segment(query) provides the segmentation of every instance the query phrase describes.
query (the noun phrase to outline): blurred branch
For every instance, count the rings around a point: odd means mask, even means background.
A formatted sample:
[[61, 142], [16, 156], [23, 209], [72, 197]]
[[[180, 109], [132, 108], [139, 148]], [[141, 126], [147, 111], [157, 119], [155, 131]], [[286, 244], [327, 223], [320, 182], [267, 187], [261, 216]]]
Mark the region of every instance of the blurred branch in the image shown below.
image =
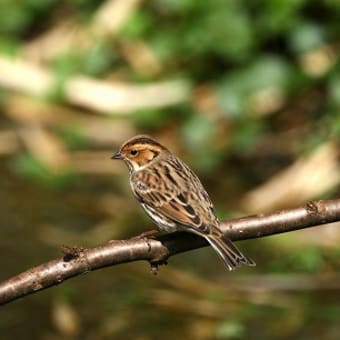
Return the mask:
[[173, 80], [154, 83], [150, 83], [143, 85], [116, 83], [92, 78], [84, 76], [74, 76], [64, 81], [64, 83], [60, 84], [60, 79], [46, 68], [18, 59], [11, 59], [4, 56], [0, 56], [0, 86], [25, 93], [30, 95], [45, 96], [52, 93], [61, 85], [62, 87], [64, 97], [69, 103], [83, 107], [95, 111], [109, 113], [126, 113], [147, 108], [160, 108], [186, 101], [189, 97], [190, 90], [188, 84], [185, 80]]
[[58, 171], [67, 168], [69, 160], [69, 156], [67, 151], [64, 145], [59, 138], [55, 136], [50, 132], [43, 128], [39, 124], [35, 124], [19, 129], [18, 131], [27, 148], [33, 156], [43, 164], [47, 165], [49, 169]]
[[38, 124], [46, 128], [60, 129], [66, 126], [71, 126], [76, 128], [86, 140], [90, 141], [92, 145], [106, 145], [118, 144], [125, 139], [137, 133], [132, 124], [123, 117], [114, 119], [105, 116], [89, 115], [82, 111], [59, 104], [22, 95], [13, 95], [6, 96], [2, 103], [4, 109], [2, 113], [10, 119], [20, 126], [29, 126]]
[[10, 130], [6, 130], [8, 131], [0, 131], [0, 156], [2, 155], [6, 155], [11, 154], [18, 151], [19, 149], [19, 144], [18, 140], [17, 135], [14, 131]]
[[267, 212], [287, 206], [288, 201], [291, 205], [299, 204], [306, 201], [312, 197], [316, 197], [335, 187], [340, 181], [340, 168], [338, 160], [338, 149], [336, 144], [332, 141], [328, 141], [315, 148], [310, 154], [299, 157], [294, 163], [277, 173], [271, 178], [264, 183], [248, 192], [242, 200], [242, 208], [248, 213], [252, 213], [258, 211]]
[[93, 21], [91, 25], [92, 30], [96, 33], [97, 37], [100, 36], [114, 35], [118, 33], [124, 25], [131, 14], [138, 7], [142, 0], [107, 0], [101, 5], [94, 16]]
[[24, 57], [32, 61], [40, 63], [72, 51], [76, 45], [78, 51], [84, 51], [100, 39], [110, 38], [111, 39], [116, 36], [124, 26], [131, 15], [140, 5], [141, 0], [107, 0], [101, 4], [93, 15], [89, 24], [85, 26], [80, 24], [72, 15], [56, 22], [55, 26], [43, 32], [33, 40], [25, 44], [22, 50]]
[[[157, 270], [157, 265], [165, 263], [168, 258], [176, 254], [202, 247], [207, 246], [205, 240], [193, 234], [185, 233], [173, 233], [159, 236], [155, 239], [135, 238], [124, 240], [111, 241], [106, 244], [93, 248], [86, 249], [75, 247], [63, 247], [64, 257], [46, 263], [26, 271], [0, 284], [0, 304], [4, 304], [14, 300], [58, 284], [72, 277], [105, 267], [135, 261], [144, 260], [150, 262], [152, 269]], [[272, 214], [246, 217], [222, 222], [221, 227], [227, 236], [235, 241], [262, 237], [296, 230], [333, 222], [340, 220], [340, 199], [325, 201], [309, 202], [305, 206]]]

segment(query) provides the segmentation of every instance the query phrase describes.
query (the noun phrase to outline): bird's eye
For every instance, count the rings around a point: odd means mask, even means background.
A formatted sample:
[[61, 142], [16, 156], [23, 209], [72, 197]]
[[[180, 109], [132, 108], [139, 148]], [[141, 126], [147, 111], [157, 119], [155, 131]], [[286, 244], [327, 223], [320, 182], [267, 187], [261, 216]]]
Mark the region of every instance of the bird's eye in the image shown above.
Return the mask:
[[132, 149], [130, 152], [130, 155], [135, 156], [139, 153], [138, 152], [136, 149]]

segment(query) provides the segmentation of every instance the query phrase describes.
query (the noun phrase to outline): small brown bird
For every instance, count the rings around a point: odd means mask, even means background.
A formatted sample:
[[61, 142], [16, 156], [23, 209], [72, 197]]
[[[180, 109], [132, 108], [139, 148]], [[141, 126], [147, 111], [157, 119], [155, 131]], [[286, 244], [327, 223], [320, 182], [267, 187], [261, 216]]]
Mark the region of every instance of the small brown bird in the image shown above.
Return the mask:
[[161, 231], [172, 232], [181, 230], [194, 233], [206, 239], [222, 258], [230, 271], [242, 265], [255, 266], [254, 261], [242, 254], [238, 248], [225, 236], [219, 227], [219, 221], [215, 214], [213, 205], [207, 193], [199, 179], [185, 163], [171, 153], [167, 148], [148, 136], [138, 135], [124, 142], [119, 151], [113, 155], [111, 159], [120, 159], [125, 161], [129, 169], [130, 175], [130, 183], [133, 193], [144, 209]]

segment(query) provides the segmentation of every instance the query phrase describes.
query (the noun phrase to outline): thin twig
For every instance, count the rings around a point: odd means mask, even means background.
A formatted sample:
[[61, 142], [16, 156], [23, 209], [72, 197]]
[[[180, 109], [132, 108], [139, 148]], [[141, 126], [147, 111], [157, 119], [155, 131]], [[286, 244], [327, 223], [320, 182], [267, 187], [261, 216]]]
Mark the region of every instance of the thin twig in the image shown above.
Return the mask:
[[[4, 304], [33, 293], [61, 283], [68, 279], [94, 270], [113, 265], [135, 261], [145, 260], [151, 263], [152, 268], [156, 270], [158, 265], [166, 262], [168, 258], [176, 254], [202, 247], [207, 246], [205, 240], [193, 234], [185, 233], [175, 233], [160, 236], [155, 239], [135, 238], [129, 240], [111, 241], [106, 244], [93, 248], [87, 249], [63, 246], [64, 257], [48, 262], [26, 271], [5, 281], [0, 284], [0, 304]], [[325, 201], [309, 202], [305, 206], [272, 214], [252, 216], [223, 222], [221, 226], [228, 237], [235, 241], [267, 236], [333, 222], [340, 220], [340, 199]]]

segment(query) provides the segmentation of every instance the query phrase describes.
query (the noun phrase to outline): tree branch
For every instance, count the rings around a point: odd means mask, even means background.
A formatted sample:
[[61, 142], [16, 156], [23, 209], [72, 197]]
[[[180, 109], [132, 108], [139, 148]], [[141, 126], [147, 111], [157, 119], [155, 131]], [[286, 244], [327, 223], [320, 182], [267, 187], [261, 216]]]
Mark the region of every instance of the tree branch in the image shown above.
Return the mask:
[[[102, 112], [116, 114], [128, 113], [146, 108], [161, 108], [177, 104], [188, 100], [191, 92], [190, 84], [184, 79], [173, 80], [143, 84], [120, 84], [84, 76], [75, 76], [70, 77], [63, 85], [63, 93], [66, 101], [74, 105], [80, 106], [100, 113]], [[23, 59], [12, 59], [0, 54], [0, 86], [30, 95], [45, 96], [54, 92], [59, 81], [57, 76], [47, 68], [33, 64]]]
[[[205, 240], [193, 234], [180, 232], [158, 236], [156, 239], [136, 238], [125, 240], [110, 241], [106, 244], [93, 248], [87, 249], [63, 246], [64, 257], [43, 264], [28, 270], [1, 283], [0, 288], [0, 304], [4, 304], [33, 293], [61, 283], [68, 279], [100, 268], [134, 261], [145, 260], [151, 263], [152, 268], [157, 269], [157, 265], [164, 263], [170, 257], [176, 254], [202, 247], [207, 246]], [[222, 222], [221, 227], [227, 236], [234, 241], [262, 237], [333, 222], [340, 221], [340, 199], [336, 200], [309, 202], [305, 206], [272, 214], [251, 216]]]

